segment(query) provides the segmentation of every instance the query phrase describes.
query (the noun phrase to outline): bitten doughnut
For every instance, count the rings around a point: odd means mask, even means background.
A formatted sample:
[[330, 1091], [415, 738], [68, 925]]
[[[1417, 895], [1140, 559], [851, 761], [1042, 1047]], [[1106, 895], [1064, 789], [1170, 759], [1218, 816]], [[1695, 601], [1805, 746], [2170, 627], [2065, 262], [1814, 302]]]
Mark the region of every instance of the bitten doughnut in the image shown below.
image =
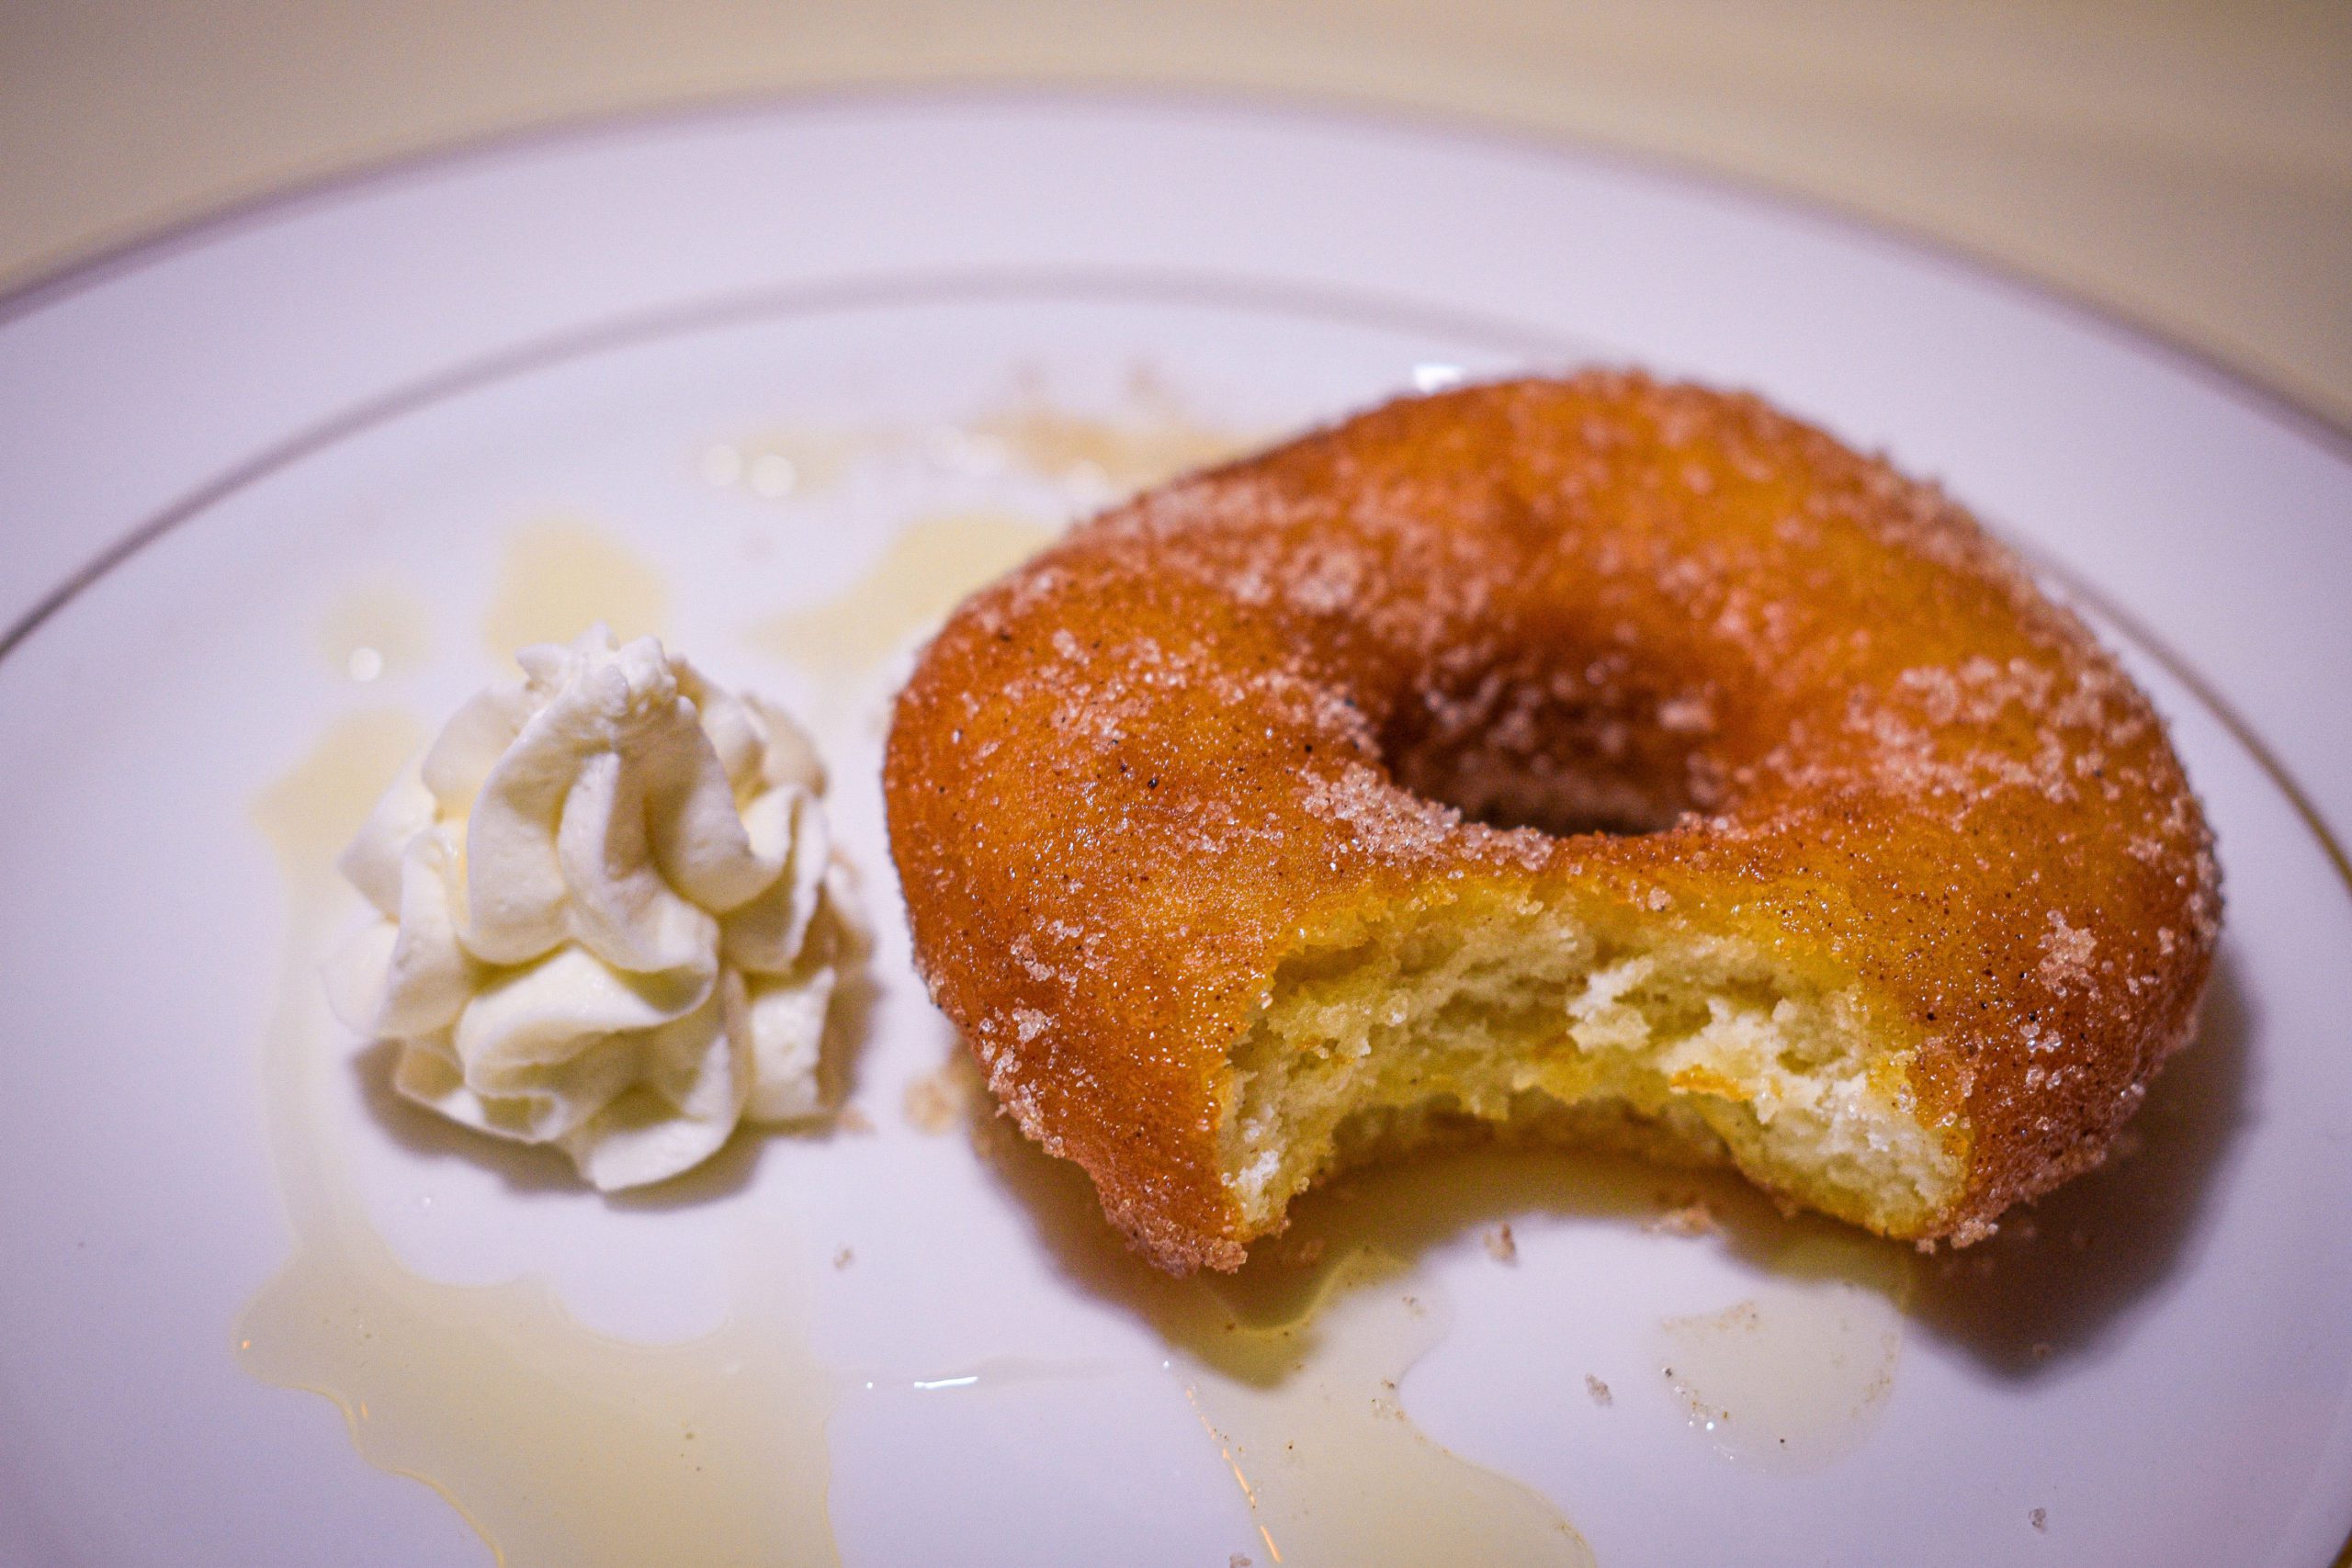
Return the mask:
[[1607, 1136], [1728, 1161], [1775, 1194], [1897, 1238], [1974, 1240], [2008, 1207], [2098, 1163], [2165, 1057], [2190, 1034], [2220, 929], [2219, 879], [2205, 820], [2156, 713], [2108, 653], [1952, 501], [1751, 398], [1614, 373], [1498, 384], [1399, 401], [1242, 462], [1174, 481], [1099, 517], [963, 605], [924, 653], [896, 706], [885, 773], [890, 833], [922, 973], [1025, 1133], [1090, 1172], [1108, 1216], [1163, 1267], [1234, 1269], [1306, 1185], [1339, 1167], [1473, 1125], [1542, 1136]]

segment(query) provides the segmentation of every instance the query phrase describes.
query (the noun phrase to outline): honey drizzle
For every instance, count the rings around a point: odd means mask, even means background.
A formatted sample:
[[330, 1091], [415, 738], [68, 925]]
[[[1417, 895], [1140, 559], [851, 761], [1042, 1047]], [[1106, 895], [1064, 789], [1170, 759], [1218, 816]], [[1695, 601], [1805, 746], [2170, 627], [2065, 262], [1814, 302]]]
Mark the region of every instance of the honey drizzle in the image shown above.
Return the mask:
[[431, 650], [432, 633], [430, 613], [414, 592], [395, 581], [385, 581], [351, 590], [329, 605], [320, 619], [316, 644], [332, 671], [358, 684], [411, 673], [424, 663]]
[[1584, 1568], [1592, 1552], [1560, 1509], [1534, 1489], [1453, 1452], [1420, 1431], [1402, 1404], [1400, 1386], [1414, 1365], [1446, 1337], [1452, 1310], [1423, 1272], [1406, 1262], [1457, 1225], [1462, 1194], [1494, 1191], [1506, 1168], [1453, 1160], [1364, 1171], [1301, 1202], [1286, 1236], [1264, 1243], [1238, 1274], [1173, 1280], [1138, 1260], [1106, 1225], [1091, 1188], [1075, 1166], [1048, 1156], [997, 1116], [967, 1054], [958, 1053], [941, 1072], [968, 1079], [967, 1130], [983, 1165], [1037, 1222], [1040, 1239], [1072, 1282], [1148, 1322], [1166, 1348], [1164, 1363], [1244, 1500], [1264, 1559], [1292, 1568], [1380, 1568], [1436, 1562], [1492, 1562], [1510, 1568]]
[[1587, 1568], [1595, 1561], [1586, 1541], [1558, 1508], [1532, 1488], [1454, 1454], [1425, 1435], [1405, 1411], [1398, 1389], [1408, 1372], [1448, 1331], [1451, 1311], [1426, 1285], [1408, 1294], [1409, 1270], [1368, 1245], [1341, 1250], [1307, 1292], [1270, 1321], [1250, 1321], [1251, 1287], [1197, 1283], [1177, 1292], [1160, 1325], [1180, 1353], [1170, 1369], [1247, 1502], [1261, 1542], [1274, 1563], [1304, 1568], [1412, 1568], [1434, 1562], [1505, 1564], [1511, 1568]]
[[676, 1562], [838, 1562], [826, 1506], [828, 1464], [823, 1426], [833, 1397], [831, 1377], [803, 1349], [789, 1288], [771, 1279], [739, 1282], [737, 1312], [714, 1334], [683, 1344], [643, 1347], [585, 1330], [541, 1280], [462, 1287], [425, 1280], [402, 1267], [369, 1223], [324, 1114], [339, 1034], [321, 998], [318, 932], [334, 929], [350, 906], [332, 874], [332, 855], [423, 734], [412, 717], [378, 712], [346, 718], [257, 804], [256, 818], [277, 852], [289, 890], [289, 953], [263, 1063], [271, 1142], [294, 1237], [290, 1259], [245, 1309], [235, 1334], [240, 1364], [262, 1381], [322, 1393], [341, 1406], [356, 1447], [374, 1465], [425, 1482], [451, 1502], [504, 1564], [582, 1568]]
[[666, 633], [670, 595], [660, 570], [596, 528], [560, 517], [519, 527], [508, 541], [483, 625], [483, 643], [503, 666], [516, 649], [536, 643], [570, 640], [600, 619], [622, 640]]
[[1662, 1380], [1685, 1410], [1690, 1427], [1723, 1457], [1750, 1468], [1782, 1473], [1815, 1472], [1865, 1444], [1893, 1392], [1903, 1334], [1901, 1302], [1909, 1292], [1911, 1274], [1886, 1247], [1862, 1239], [1821, 1236], [1787, 1250], [1776, 1261], [1776, 1280], [1719, 1312], [1665, 1319], [1657, 1326], [1653, 1351]]
[[899, 532], [882, 556], [846, 591], [821, 604], [784, 614], [752, 628], [750, 641], [764, 651], [819, 671], [844, 672], [866, 670], [917, 635], [936, 626], [966, 594], [1034, 554], [1055, 537], [1057, 530], [1020, 513], [991, 510], [946, 513], [917, 518]]

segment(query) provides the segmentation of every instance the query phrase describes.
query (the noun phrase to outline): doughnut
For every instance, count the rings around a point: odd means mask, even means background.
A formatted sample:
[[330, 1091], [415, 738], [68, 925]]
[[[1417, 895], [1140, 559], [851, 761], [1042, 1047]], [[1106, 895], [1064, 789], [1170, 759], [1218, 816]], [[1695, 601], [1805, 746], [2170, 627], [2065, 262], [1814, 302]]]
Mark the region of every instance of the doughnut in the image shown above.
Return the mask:
[[890, 841], [923, 978], [1026, 1135], [1089, 1172], [1108, 1218], [1163, 1268], [1233, 1269], [1312, 1182], [1351, 1165], [1463, 1134], [1599, 1140], [1733, 1167], [1780, 1200], [1924, 1246], [1981, 1239], [2005, 1211], [2099, 1163], [2165, 1058], [2191, 1036], [2221, 926], [2220, 877], [2205, 818], [2154, 708], [2089, 632], [1951, 499], [1753, 398], [1613, 371], [1492, 384], [1396, 401], [1248, 459], [1177, 479], [1100, 515], [963, 604], [927, 647], [896, 702], [884, 771]]

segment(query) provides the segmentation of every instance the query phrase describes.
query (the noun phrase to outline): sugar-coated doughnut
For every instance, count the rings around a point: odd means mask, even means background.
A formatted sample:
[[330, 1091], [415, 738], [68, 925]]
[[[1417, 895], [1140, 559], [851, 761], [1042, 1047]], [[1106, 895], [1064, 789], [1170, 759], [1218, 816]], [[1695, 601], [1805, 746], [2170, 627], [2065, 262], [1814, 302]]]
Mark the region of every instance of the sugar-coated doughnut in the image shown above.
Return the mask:
[[2204, 818], [2156, 713], [2112, 658], [1951, 500], [1750, 397], [1596, 372], [1404, 400], [1250, 459], [1174, 481], [1109, 512], [965, 604], [931, 644], [897, 703], [885, 773], [890, 833], [922, 973], [1025, 1133], [1090, 1172], [1109, 1217], [1163, 1266], [1233, 1268], [1318, 1175], [1465, 1127], [1632, 1140], [1731, 1163], [1775, 1193], [1896, 1238], [1974, 1240], [2008, 1207], [2098, 1163], [2161, 1062], [2190, 1034], [2220, 929], [2219, 877]]

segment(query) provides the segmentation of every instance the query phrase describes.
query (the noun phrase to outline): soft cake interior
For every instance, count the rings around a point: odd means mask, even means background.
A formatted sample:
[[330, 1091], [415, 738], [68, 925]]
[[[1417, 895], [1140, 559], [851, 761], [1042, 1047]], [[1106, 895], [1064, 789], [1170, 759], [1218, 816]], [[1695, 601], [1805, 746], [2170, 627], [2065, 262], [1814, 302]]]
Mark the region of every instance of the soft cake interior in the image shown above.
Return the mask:
[[1229, 1055], [1234, 1082], [1222, 1133], [1227, 1178], [1253, 1229], [1273, 1228], [1289, 1200], [1323, 1174], [1472, 1125], [1540, 1138], [1606, 1137], [1686, 1157], [1731, 1159], [1752, 1178], [1817, 1208], [1883, 1230], [1898, 1230], [1942, 1209], [1961, 1179], [1960, 1158], [1912, 1111], [1900, 1055], [1872, 1043], [1856, 995], [1805, 984], [1726, 942], [1668, 931], [1603, 932], [1570, 910], [1541, 906], [1477, 909], [1458, 906], [1419, 912], [1350, 941], [1307, 951], [1281, 966], [1268, 999]]

